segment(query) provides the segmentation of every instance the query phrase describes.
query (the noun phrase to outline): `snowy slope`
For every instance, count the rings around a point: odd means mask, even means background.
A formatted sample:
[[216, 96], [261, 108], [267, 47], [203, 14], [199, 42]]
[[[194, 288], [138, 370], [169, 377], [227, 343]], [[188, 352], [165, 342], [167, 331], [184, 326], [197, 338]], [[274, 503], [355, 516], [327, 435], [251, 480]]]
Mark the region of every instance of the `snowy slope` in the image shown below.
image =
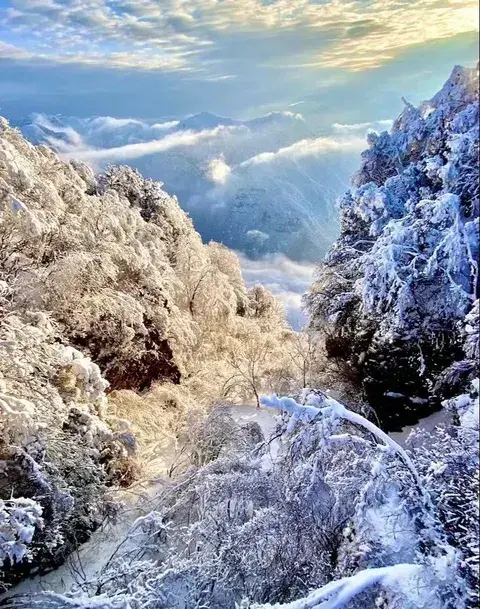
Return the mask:
[[464, 320], [480, 294], [478, 264], [479, 248], [479, 187], [478, 170], [479, 136], [478, 70], [456, 66], [439, 93], [416, 108], [405, 100], [405, 109], [394, 122], [391, 132], [369, 136], [369, 148], [362, 153], [361, 165], [353, 180], [353, 185], [340, 200], [342, 233], [330, 250], [307, 299], [311, 315], [329, 334], [328, 355], [342, 358], [356, 371], [370, 402], [385, 425], [392, 429], [414, 423], [417, 418], [440, 406], [441, 399], [453, 395], [460, 382], [466, 382], [471, 371], [467, 366], [450, 367], [460, 356], [460, 338]]

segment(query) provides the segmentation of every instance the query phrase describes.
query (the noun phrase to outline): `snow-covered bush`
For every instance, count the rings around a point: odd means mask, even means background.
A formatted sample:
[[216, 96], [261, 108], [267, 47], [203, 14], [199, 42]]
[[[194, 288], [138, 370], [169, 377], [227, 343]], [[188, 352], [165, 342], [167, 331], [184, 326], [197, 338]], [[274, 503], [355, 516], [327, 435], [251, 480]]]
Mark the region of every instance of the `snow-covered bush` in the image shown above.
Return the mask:
[[421, 430], [412, 432], [408, 440], [417, 465], [436, 510], [436, 514], [442, 525], [448, 542], [458, 555], [457, 562], [459, 593], [464, 598], [465, 606], [472, 609], [478, 605], [478, 594], [480, 515], [478, 499], [479, 477], [479, 383], [477, 378], [472, 385], [470, 392], [447, 401], [443, 405], [450, 411], [458, 424], [441, 427], [430, 433]]
[[[277, 599], [288, 600], [308, 589], [308, 585], [320, 584], [329, 578], [335, 558], [335, 548], [342, 534], [328, 501], [312, 513], [311, 500], [322, 490], [302, 479], [302, 472], [286, 471], [268, 471], [265, 458], [234, 455], [230, 451], [199, 469], [193, 469], [174, 481], [167, 493], [157, 499], [161, 514], [158, 526], [144, 531], [140, 529], [132, 530], [132, 544], [126, 543], [93, 585], [110, 598], [112, 605], [122, 601], [137, 609], [181, 608], [207, 606], [213, 609], [235, 609], [235, 603], [245, 596], [264, 602]], [[122, 589], [121, 581], [128, 582], [128, 592]], [[93, 592], [88, 583], [84, 592]], [[139, 555], [139, 540], [143, 550]], [[76, 590], [72, 597], [77, 598], [79, 594]]]
[[[478, 258], [479, 254], [478, 123], [478, 70], [456, 67], [441, 91], [431, 100], [416, 108], [408, 104], [389, 133], [369, 136], [370, 148], [362, 156], [362, 165], [353, 182], [354, 186], [340, 201], [342, 226], [341, 235], [320, 266], [317, 278], [305, 300], [314, 326], [327, 332], [327, 353], [348, 363], [359, 375], [368, 400], [375, 408], [384, 425], [394, 428], [401, 423], [400, 410], [418, 412], [440, 404], [441, 393], [432, 398], [433, 388], [441, 372], [461, 356], [461, 322], [479, 296]], [[391, 399], [392, 394], [401, 397], [401, 402]]]
[[[22, 316], [9, 314], [0, 321], [0, 499], [3, 515], [0, 531], [3, 558], [2, 581], [6, 585], [33, 570], [49, 570], [61, 561], [66, 554], [87, 538], [114, 504], [105, 497], [108, 485], [119, 480], [132, 452], [122, 433], [115, 433], [107, 422], [105, 389], [108, 385], [96, 365], [78, 351], [59, 342], [56, 328], [47, 315], [40, 313], [27, 313]], [[11, 545], [11, 555], [7, 550], [3, 543]]]
[[40, 529], [43, 525], [42, 512], [42, 508], [36, 501], [29, 499], [22, 498], [18, 499], [12, 499], [5, 501], [0, 499], [0, 569], [8, 561], [9, 564], [14, 564], [23, 561], [28, 554], [29, 548], [36, 530]]
[[[474, 571], [479, 557], [475, 537], [477, 523], [472, 494], [473, 448], [462, 456], [460, 444], [464, 427], [446, 429], [437, 438], [431, 453], [427, 443], [408, 453], [378, 427], [321, 392], [305, 390], [301, 403], [291, 398], [263, 397], [262, 403], [286, 412], [284, 431], [275, 455], [268, 452], [269, 440], [250, 447], [241, 440], [236, 450], [216, 451], [205, 466], [191, 468], [164, 488], [156, 498], [156, 511], [137, 521], [98, 577], [73, 590], [65, 597], [45, 593], [37, 598], [47, 607], [83, 606], [138, 609], [187, 609], [205, 607], [212, 609], [298, 609], [322, 607], [392, 607], [396, 609], [457, 609], [473, 607]], [[241, 430], [226, 417], [221, 429], [230, 429], [229, 444]], [[460, 496], [448, 490], [460, 459], [464, 466], [452, 488], [463, 492]], [[449, 435], [454, 443], [448, 448], [443, 439]]]

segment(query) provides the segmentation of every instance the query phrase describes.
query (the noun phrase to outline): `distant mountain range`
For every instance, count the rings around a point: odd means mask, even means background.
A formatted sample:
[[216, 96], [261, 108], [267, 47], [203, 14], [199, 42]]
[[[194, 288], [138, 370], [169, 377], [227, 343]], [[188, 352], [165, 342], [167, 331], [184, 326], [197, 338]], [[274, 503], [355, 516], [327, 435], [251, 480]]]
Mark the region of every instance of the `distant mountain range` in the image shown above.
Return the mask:
[[246, 121], [240, 121], [204, 112], [179, 120], [167, 117], [159, 121], [145, 121], [107, 117], [79, 118], [36, 114], [16, 124], [31, 142], [49, 144], [65, 158], [74, 157], [90, 162], [100, 171], [110, 162], [128, 164], [138, 169], [144, 175], [163, 182], [167, 191], [177, 196], [182, 207], [191, 214], [197, 229], [205, 241], [213, 239], [255, 258], [274, 253], [282, 253], [296, 261], [314, 261], [320, 259], [338, 234], [339, 227], [334, 203], [336, 198], [345, 188], [358, 160], [359, 151], [366, 146], [364, 137], [370, 125], [334, 126], [322, 134], [313, 132], [301, 115], [293, 112], [277, 112]]

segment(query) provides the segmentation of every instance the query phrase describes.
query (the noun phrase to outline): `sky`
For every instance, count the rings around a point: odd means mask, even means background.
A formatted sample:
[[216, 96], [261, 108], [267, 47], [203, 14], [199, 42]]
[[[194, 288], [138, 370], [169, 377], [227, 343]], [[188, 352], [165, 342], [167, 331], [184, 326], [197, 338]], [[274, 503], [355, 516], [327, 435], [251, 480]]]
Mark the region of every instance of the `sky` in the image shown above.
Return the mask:
[[[174, 168], [177, 150], [190, 149], [202, 162], [186, 164], [196, 173], [208, 172], [218, 194], [231, 185], [245, 187], [238, 177], [240, 172], [279, 169], [262, 185], [273, 194], [272, 180], [285, 181], [286, 192], [301, 187], [287, 181], [284, 165], [304, 173], [309, 156], [320, 165], [306, 176], [306, 185], [315, 183], [326, 189], [325, 173], [338, 166], [340, 189], [347, 188], [348, 176], [338, 163], [338, 151], [360, 155], [366, 132], [373, 124], [385, 128], [403, 110], [402, 96], [415, 105], [437, 93], [456, 64], [472, 67], [478, 60], [478, 0], [0, 0], [0, 114], [19, 124], [34, 112], [44, 122], [50, 114], [89, 120], [99, 134], [94, 116], [114, 127], [112, 140], [75, 153], [92, 164], [103, 160], [136, 164], [152, 159], [146, 175], [167, 172], [157, 153], [171, 149]], [[308, 128], [308, 136], [285, 131], [283, 143], [270, 133], [264, 148], [253, 150], [235, 163], [225, 163], [229, 133], [240, 129], [233, 125], [176, 133], [178, 122], [203, 111], [243, 121], [275, 112], [298, 115]], [[283, 300], [292, 325], [301, 326], [300, 298], [312, 278], [313, 264], [289, 260], [280, 249], [259, 260], [250, 260], [239, 252], [246, 281], [251, 284], [259, 280]], [[85, 133], [78, 130], [82, 123], [66, 120], [68, 141], [76, 149], [91, 145]], [[211, 153], [213, 135], [226, 148], [209, 163], [203, 163], [199, 137]], [[134, 118], [145, 135], [141, 137], [122, 136], [126, 118]], [[231, 155], [241, 156], [241, 141], [232, 142]], [[162, 133], [147, 138], [147, 131], [160, 125]], [[247, 232], [264, 235], [265, 226]]]
[[207, 110], [222, 115], [243, 119], [292, 106], [329, 123], [376, 120], [385, 116], [385, 105], [400, 109], [401, 94], [414, 103], [431, 96], [446, 79], [454, 64], [472, 65], [477, 59], [477, 0], [0, 0], [0, 113], [18, 118], [31, 112], [59, 113], [78, 116], [106, 116], [166, 119]]

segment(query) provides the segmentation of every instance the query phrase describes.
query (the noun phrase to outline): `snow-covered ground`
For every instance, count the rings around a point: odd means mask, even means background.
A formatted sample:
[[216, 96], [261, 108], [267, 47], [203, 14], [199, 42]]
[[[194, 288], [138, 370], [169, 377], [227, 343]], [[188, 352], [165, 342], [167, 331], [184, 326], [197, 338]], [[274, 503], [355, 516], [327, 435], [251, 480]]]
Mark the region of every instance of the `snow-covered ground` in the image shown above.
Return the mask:
[[[17, 594], [31, 595], [47, 589], [61, 594], [77, 583], [82, 583], [94, 578], [95, 574], [99, 573], [112, 557], [121, 543], [129, 529], [135, 520], [155, 509], [155, 498], [163, 485], [163, 479], [150, 480], [134, 486], [126, 492], [122, 491], [121, 499], [125, 504], [116, 522], [107, 522], [94, 533], [90, 539], [68, 558], [66, 562], [57, 569], [46, 575], [38, 576], [24, 581], [6, 594], [0, 596], [0, 603], [4, 598]], [[261, 428], [266, 440], [276, 431], [275, 412], [263, 408], [259, 409], [249, 405], [237, 405], [228, 407], [235, 421], [240, 424], [256, 422]], [[278, 452], [279, 443], [277, 439], [270, 443], [266, 461], [274, 460]]]
[[3, 599], [16, 594], [31, 595], [47, 589], [61, 594], [77, 583], [89, 581], [107, 564], [123, 540], [130, 527], [136, 519], [155, 509], [155, 497], [162, 484], [161, 479], [139, 485], [135, 485], [127, 492], [122, 491], [124, 506], [115, 522], [107, 522], [93, 533], [91, 538], [76, 551], [70, 555], [64, 564], [50, 573], [25, 580], [8, 592], [0, 596], [0, 604]]
[[431, 433], [437, 426], [447, 423], [450, 419], [450, 413], [446, 410], [442, 408], [442, 409], [422, 419], [420, 419], [418, 423], [412, 426], [406, 426], [399, 432], [392, 432], [389, 434], [397, 443], [403, 447], [407, 447], [406, 441], [410, 433], [414, 429], [422, 429]]
[[265, 437], [268, 438], [271, 434], [275, 432], [276, 427], [275, 416], [274, 412], [265, 408], [256, 408], [250, 405], [236, 405], [228, 407], [235, 421], [242, 425], [254, 422], [260, 426]]

